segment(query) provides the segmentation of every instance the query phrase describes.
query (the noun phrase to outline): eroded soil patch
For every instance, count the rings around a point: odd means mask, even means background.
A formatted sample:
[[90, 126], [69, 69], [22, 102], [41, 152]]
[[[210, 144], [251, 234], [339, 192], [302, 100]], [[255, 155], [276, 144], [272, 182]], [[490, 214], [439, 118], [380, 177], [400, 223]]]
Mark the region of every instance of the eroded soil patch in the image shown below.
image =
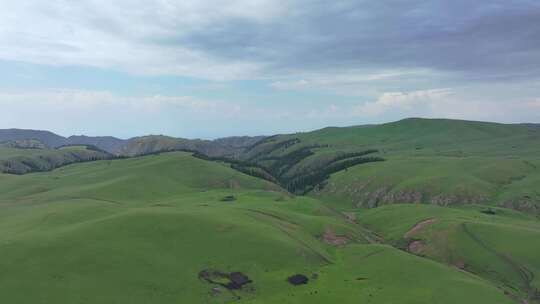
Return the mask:
[[425, 227], [430, 225], [437, 221], [435, 220], [437, 219], [432, 218], [420, 222], [414, 225], [409, 231], [405, 233], [404, 238], [410, 238], [412, 237], [421, 230]]
[[332, 229], [328, 228], [327, 228], [321, 237], [321, 240], [326, 243], [337, 247], [342, 247], [346, 245], [349, 241], [349, 240], [350, 239], [343, 235], [336, 235]]
[[409, 243], [407, 248], [408, 252], [418, 255], [422, 253], [424, 250], [426, 246], [424, 242], [420, 240], [413, 240], [413, 241]]

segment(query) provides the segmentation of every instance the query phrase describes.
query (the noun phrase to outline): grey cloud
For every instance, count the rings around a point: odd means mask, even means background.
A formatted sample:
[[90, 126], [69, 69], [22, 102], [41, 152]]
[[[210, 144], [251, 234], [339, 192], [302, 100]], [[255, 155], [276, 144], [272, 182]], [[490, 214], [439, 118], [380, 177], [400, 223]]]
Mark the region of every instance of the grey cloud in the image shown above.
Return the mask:
[[[540, 2], [535, 0], [501, 0], [481, 1], [459, 0], [390, 0], [372, 1], [364, 0], [324, 1], [320, 0], [270, 1], [119, 1], [104, 3], [85, 1], [57, 1], [47, 6], [29, 0], [25, 6], [10, 4], [6, 11], [16, 12], [3, 18], [16, 16], [25, 24], [22, 33], [0, 29], [0, 42], [4, 45], [3, 58], [22, 60], [15, 53], [29, 46], [21, 45], [19, 41], [33, 41], [37, 50], [41, 44], [47, 56], [29, 52], [23, 54], [49, 60], [53, 59], [55, 50], [51, 44], [73, 45], [74, 50], [80, 50], [80, 64], [92, 64], [92, 60], [102, 65], [111, 64], [131, 71], [144, 70], [191, 75], [211, 75], [215, 65], [225, 79], [228, 68], [241, 78], [258, 77], [285, 78], [293, 74], [322, 74], [357, 70], [378, 72], [389, 69], [423, 69], [450, 74], [463, 81], [500, 80], [540, 77]], [[109, 50], [105, 54], [101, 47], [95, 47], [95, 42], [101, 42]], [[76, 54], [69, 56], [68, 64], [76, 63], [78, 59]], [[0, 21], [0, 26], [13, 25], [11, 21]], [[127, 51], [136, 52], [129, 57], [120, 53]], [[198, 72], [206, 66], [208, 71]], [[59, 51], [57, 57], [66, 55]]]
[[248, 60], [270, 63], [268, 73], [292, 71], [311, 71], [350, 68], [364, 69], [407, 68], [425, 68], [467, 74], [471, 77], [517, 77], [521, 75], [540, 75], [540, 3], [536, 1], [455, 1], [347, 1], [329, 5], [328, 2], [297, 1], [289, 7], [284, 15], [273, 19], [269, 24], [241, 18], [225, 18], [204, 28], [153, 42], [188, 46], [214, 57], [228, 60]]

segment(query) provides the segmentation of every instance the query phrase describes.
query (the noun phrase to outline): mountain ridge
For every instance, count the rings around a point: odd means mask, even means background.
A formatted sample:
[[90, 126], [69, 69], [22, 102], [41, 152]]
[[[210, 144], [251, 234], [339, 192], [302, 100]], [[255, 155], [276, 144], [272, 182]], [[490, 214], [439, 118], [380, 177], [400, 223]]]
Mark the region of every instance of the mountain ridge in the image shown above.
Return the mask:
[[[162, 135], [147, 135], [134, 137], [127, 139], [122, 139], [112, 136], [97, 136], [73, 135], [66, 137], [57, 134], [50, 131], [44, 130], [11, 128], [7, 129], [0, 129], [0, 142], [11, 142], [21, 140], [36, 140], [42, 143], [49, 148], [56, 148], [71, 145], [91, 145], [110, 153], [122, 156], [136, 156], [158, 152], [162, 152], [180, 150], [195, 150], [210, 155], [218, 154], [221, 155], [227, 155], [237, 153], [237, 150], [244, 148], [265, 137], [263, 136], [235, 136], [220, 138], [214, 140], [192, 139], [188, 139]], [[165, 143], [159, 143], [160, 140], [165, 141]]]
[[[195, 138], [191, 139], [164, 135], [145, 135], [124, 139], [112, 136], [99, 136], [73, 135], [65, 137], [47, 130], [11, 128], [7, 129], [0, 129], [0, 142], [8, 141], [36, 139], [51, 148], [69, 145], [92, 145], [113, 154], [132, 156], [158, 152], [160, 150], [150, 149], [143, 149], [130, 152], [128, 146], [145, 140], [152, 141], [163, 139], [169, 140], [169, 146], [161, 146], [162, 151], [167, 151], [183, 149], [192, 149], [213, 156], [233, 155], [238, 156], [239, 150], [246, 148], [269, 136], [231, 136], [209, 140]], [[529, 128], [534, 131], [540, 130], [540, 123], [505, 123], [438, 118], [421, 118], [411, 117], [392, 122], [377, 124], [354, 125], [342, 127], [330, 126], [310, 131], [272, 135], [276, 137], [301, 135], [308, 138], [311, 134], [332, 133], [346, 131], [369, 130], [375, 128], [418, 128], [459, 124], [466, 127], [472, 127], [476, 129], [489, 128]], [[235, 151], [229, 152], [227, 148]]]

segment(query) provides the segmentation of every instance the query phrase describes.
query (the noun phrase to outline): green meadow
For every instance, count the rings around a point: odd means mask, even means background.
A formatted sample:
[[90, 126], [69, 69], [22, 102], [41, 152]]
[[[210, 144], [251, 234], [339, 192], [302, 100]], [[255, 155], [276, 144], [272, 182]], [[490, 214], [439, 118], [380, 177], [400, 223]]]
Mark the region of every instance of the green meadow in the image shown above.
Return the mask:
[[[196, 159], [184, 151], [128, 159], [97, 161], [66, 166], [49, 172], [20, 175], [0, 174], [0, 294], [7, 303], [305, 303], [513, 303], [513, 299], [489, 278], [460, 270], [450, 265], [414, 255], [398, 249], [380, 237], [386, 233], [375, 228], [379, 218], [375, 214], [371, 223], [351, 220], [330, 205], [309, 197], [294, 197], [276, 185], [232, 170], [227, 164]], [[252, 282], [237, 290], [230, 290], [218, 284], [211, 284], [200, 278], [200, 272], [209, 269], [224, 272], [243, 272]], [[337, 246], [322, 237], [328, 231], [347, 240], [345, 246]], [[310, 281], [304, 285], [292, 286], [286, 279], [295, 274], [305, 275]], [[509, 217], [517, 223], [525, 222], [531, 233], [535, 233], [534, 219], [517, 216]], [[403, 226], [414, 224], [414, 218]]]
[[0, 172], [15, 174], [24, 174], [32, 172], [49, 171], [55, 168], [74, 163], [106, 159], [113, 157], [109, 153], [96, 149], [92, 149], [83, 145], [78, 145], [61, 147], [57, 149], [41, 148], [23, 148], [5, 147], [0, 144]]
[[[540, 178], [540, 130], [537, 126], [522, 124], [508, 124], [438, 119], [423, 119], [411, 118], [387, 124], [323, 129], [311, 132], [274, 136], [247, 150], [240, 158], [264, 168], [286, 187], [288, 183], [300, 180], [300, 187], [289, 189], [293, 192], [299, 188], [300, 192], [344, 208], [359, 207], [372, 207], [395, 203], [426, 203], [446, 206], [468, 203], [478, 203], [511, 208], [530, 213], [540, 213], [540, 192], [538, 185]], [[356, 166], [343, 166], [342, 170], [335, 171], [311, 184], [304, 181], [334, 165], [362, 159], [369, 161]], [[361, 157], [357, 153], [373, 151]], [[370, 161], [374, 158], [385, 161]]]
[[[538, 301], [540, 286], [540, 260], [537, 253], [540, 252], [540, 218], [502, 208], [474, 205], [451, 208], [426, 205], [404, 205], [392, 205], [356, 212], [357, 219], [365, 227], [378, 234], [388, 243], [421, 256], [446, 264], [451, 265], [484, 278], [517, 298], [534, 300]], [[416, 231], [410, 232], [415, 225], [420, 228]], [[412, 242], [416, 242], [415, 247], [411, 247]]]
[[[442, 120], [409, 119], [389, 124], [343, 128], [328, 128], [312, 132], [256, 138], [226, 139], [218, 142], [181, 140], [162, 136], [149, 136], [128, 140], [117, 155], [83, 144], [46, 149], [37, 139], [6, 142], [0, 149], [0, 205], [0, 295], [6, 303], [389, 303], [431, 304], [436, 303], [540, 303], [540, 132], [537, 126]], [[170, 151], [186, 149], [193, 152]]]

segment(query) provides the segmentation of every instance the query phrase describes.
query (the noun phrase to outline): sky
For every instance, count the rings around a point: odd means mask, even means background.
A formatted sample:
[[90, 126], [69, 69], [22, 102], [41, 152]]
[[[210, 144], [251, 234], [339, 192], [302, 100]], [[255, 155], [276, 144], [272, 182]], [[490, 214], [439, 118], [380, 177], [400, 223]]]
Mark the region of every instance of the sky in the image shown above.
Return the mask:
[[409, 117], [448, 118], [511, 123], [540, 123], [540, 1], [536, 0], [382, 0], [332, 1], [310, 0], [230, 0], [100, 0], [0, 0], [0, 128], [46, 129], [61, 134], [111, 135], [123, 138], [147, 134], [161, 134], [191, 138], [213, 138], [235, 135], [265, 135], [311, 130], [328, 126], [343, 126], [390, 122]]

